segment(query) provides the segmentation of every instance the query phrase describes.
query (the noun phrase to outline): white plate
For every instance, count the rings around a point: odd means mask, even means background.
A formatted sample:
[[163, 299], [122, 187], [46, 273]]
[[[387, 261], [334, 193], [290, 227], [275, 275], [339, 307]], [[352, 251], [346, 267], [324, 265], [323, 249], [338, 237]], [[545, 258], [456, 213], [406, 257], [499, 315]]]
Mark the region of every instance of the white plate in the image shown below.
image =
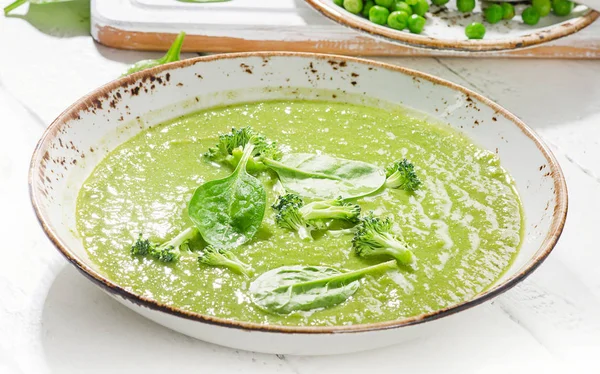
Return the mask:
[[[590, 10], [584, 6], [578, 5], [568, 17], [558, 17], [552, 14], [542, 18], [538, 24], [534, 26], [527, 25], [522, 22], [520, 15], [509, 21], [501, 21], [495, 24], [484, 23], [486, 30], [485, 38], [481, 40], [468, 40], [465, 34], [465, 27], [473, 22], [483, 22], [483, 15], [481, 11], [481, 1], [478, 0], [475, 10], [469, 14], [465, 14], [458, 11], [453, 0], [446, 4], [447, 10], [441, 12], [444, 7], [432, 6], [426, 16], [427, 20], [423, 33], [418, 35], [375, 24], [363, 17], [353, 14], [338, 6], [331, 0], [306, 0], [307, 3], [323, 14], [336, 22], [375, 37], [391, 42], [416, 47], [441, 50], [462, 51], [499, 51], [519, 49], [540, 44], [572, 34], [589, 25], [598, 17], [598, 13]], [[516, 5], [518, 15], [526, 5]]]

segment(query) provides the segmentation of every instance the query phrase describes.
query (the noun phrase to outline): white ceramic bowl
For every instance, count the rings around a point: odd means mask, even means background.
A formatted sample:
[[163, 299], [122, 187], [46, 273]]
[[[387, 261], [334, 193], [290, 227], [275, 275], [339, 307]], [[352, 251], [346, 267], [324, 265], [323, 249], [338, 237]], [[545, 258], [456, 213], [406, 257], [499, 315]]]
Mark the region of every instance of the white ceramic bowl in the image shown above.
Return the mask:
[[[532, 131], [517, 118], [493, 102], [467, 89], [423, 73], [367, 60], [328, 55], [266, 52], [260, 53], [218, 55], [187, 60], [159, 67], [111, 82], [79, 100], [56, 119], [43, 135], [32, 157], [29, 181], [32, 203], [43, 229], [59, 250], [82, 274], [127, 307], [158, 323], [185, 334], [210, 342], [240, 349], [283, 354], [327, 354], [357, 351], [393, 344], [419, 335], [436, 320], [479, 304], [511, 288], [534, 270], [552, 250], [562, 230], [567, 211], [567, 193], [564, 178], [556, 161], [547, 148]], [[471, 300], [446, 309], [405, 319], [373, 324], [327, 327], [286, 327], [238, 322], [184, 311], [132, 293], [107, 278], [89, 258], [75, 229], [75, 202], [81, 184], [106, 154], [133, 135], [150, 126], [180, 115], [217, 105], [285, 98], [336, 100], [371, 103], [375, 102], [400, 103], [437, 118], [466, 133], [480, 145], [499, 154], [502, 164], [513, 176], [523, 201], [526, 218], [526, 233], [522, 248], [513, 266], [495, 286]]]

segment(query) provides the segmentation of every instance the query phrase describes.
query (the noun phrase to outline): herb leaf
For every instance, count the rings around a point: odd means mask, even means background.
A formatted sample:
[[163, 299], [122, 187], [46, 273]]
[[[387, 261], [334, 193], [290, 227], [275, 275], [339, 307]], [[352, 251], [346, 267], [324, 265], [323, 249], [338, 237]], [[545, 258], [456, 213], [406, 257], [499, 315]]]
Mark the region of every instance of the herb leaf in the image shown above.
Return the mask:
[[305, 311], [314, 309], [332, 307], [345, 301], [357, 291], [360, 286], [359, 279], [367, 274], [390, 269], [396, 267], [396, 261], [394, 260], [350, 272], [342, 272], [333, 268], [321, 266], [284, 266], [264, 273], [251, 283], [249, 290], [253, 301], [258, 307], [268, 312], [279, 314], [287, 314], [297, 311]]
[[276, 172], [286, 190], [305, 197], [324, 199], [333, 199], [341, 196], [344, 199], [360, 197], [367, 195], [381, 188], [386, 180], [385, 172], [377, 166], [360, 161], [355, 161], [324, 155], [300, 153], [285, 154], [280, 162], [266, 158], [262, 159], [263, 163]]
[[26, 0], [17, 0], [12, 3], [4, 7], [4, 14], [6, 15], [13, 10], [23, 5], [29, 1]]
[[261, 182], [246, 172], [246, 166], [255, 146], [250, 142], [244, 148], [244, 152], [238, 165], [231, 175], [222, 179], [210, 181], [197, 188], [188, 206], [188, 215], [200, 232], [205, 241], [218, 249], [236, 247], [250, 240], [256, 233], [262, 222], [266, 206], [266, 192]]
[[121, 76], [126, 76], [136, 72], [151, 68], [160, 65], [181, 60], [180, 59], [180, 53], [183, 43], [185, 36], [185, 32], [180, 32], [167, 52], [162, 58], [158, 59], [151, 59], [139, 61], [133, 65], [128, 68], [128, 70]]
[[75, 1], [73, 0], [17, 0], [12, 3], [4, 7], [4, 14], [7, 15], [13, 10], [27, 3], [38, 4], [39, 4], [53, 3]]

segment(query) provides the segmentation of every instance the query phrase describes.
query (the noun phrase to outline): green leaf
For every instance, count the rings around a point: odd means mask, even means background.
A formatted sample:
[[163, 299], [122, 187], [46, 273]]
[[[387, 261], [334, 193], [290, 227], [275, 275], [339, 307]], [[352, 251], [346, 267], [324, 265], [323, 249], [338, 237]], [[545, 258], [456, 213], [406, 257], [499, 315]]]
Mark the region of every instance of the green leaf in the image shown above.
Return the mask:
[[264, 273], [251, 283], [249, 290], [253, 301], [258, 307], [268, 312], [279, 314], [287, 314], [297, 311], [304, 311], [335, 306], [345, 301], [357, 291], [360, 286], [359, 279], [367, 274], [390, 269], [396, 267], [396, 260], [349, 272], [342, 272], [333, 268], [321, 266], [284, 266]]
[[143, 60], [136, 63], [130, 67], [128, 69], [122, 76], [126, 76], [136, 72], [140, 71], [164, 64], [181, 60], [180, 59], [180, 53], [186, 33], [180, 32], [176, 38], [170, 48], [167, 52], [162, 58], [153, 60], [154, 59]]
[[244, 153], [240, 162], [232, 174], [226, 178], [210, 181], [198, 187], [189, 203], [188, 210], [189, 216], [199, 230], [205, 241], [217, 248], [234, 248], [252, 239], [263, 221], [266, 205], [266, 192], [261, 182], [246, 172], [246, 165], [254, 147], [253, 143], [249, 143], [244, 148]]
[[332, 199], [340, 196], [345, 199], [365, 196], [381, 188], [386, 180], [384, 170], [374, 165], [359, 161], [350, 160], [323, 155], [300, 153], [284, 155], [280, 162], [269, 159], [263, 159], [264, 163], [278, 174], [284, 188], [289, 192], [293, 192], [304, 197], [324, 199]]
[[43, 4], [54, 3], [63, 2], [76, 1], [74, 0], [17, 0], [12, 3], [8, 5], [4, 8], [4, 14], [6, 15], [9, 13], [13, 10], [27, 3], [36, 4]]

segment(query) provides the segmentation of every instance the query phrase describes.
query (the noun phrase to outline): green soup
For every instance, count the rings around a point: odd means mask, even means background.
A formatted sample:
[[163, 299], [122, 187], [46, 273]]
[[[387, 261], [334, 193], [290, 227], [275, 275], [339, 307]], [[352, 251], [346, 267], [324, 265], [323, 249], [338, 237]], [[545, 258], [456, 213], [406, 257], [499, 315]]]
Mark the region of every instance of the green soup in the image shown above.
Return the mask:
[[[100, 163], [81, 188], [77, 204], [77, 227], [91, 258], [110, 279], [132, 291], [166, 304], [211, 316], [267, 324], [300, 325], [342, 325], [388, 321], [429, 312], [468, 300], [494, 283], [512, 263], [521, 241], [522, 221], [521, 204], [511, 178], [501, 167], [495, 155], [476, 146], [469, 139], [445, 125], [431, 124], [400, 108], [391, 110], [332, 102], [274, 101], [211, 109], [171, 121], [142, 132], [113, 151]], [[364, 211], [394, 218], [397, 231], [412, 245], [417, 262], [414, 270], [401, 269], [363, 278], [357, 292], [342, 304], [324, 309], [281, 315], [267, 313], [254, 306], [248, 294], [250, 279], [223, 268], [205, 266], [190, 258], [166, 265], [150, 258], [131, 256], [130, 246], [140, 232], [158, 241], [169, 239], [192, 223], [187, 215], [187, 204], [194, 190], [204, 182], [230, 175], [230, 168], [206, 161], [201, 155], [217, 142], [218, 134], [249, 125], [292, 152], [323, 153], [348, 159], [365, 161], [383, 167], [394, 160], [406, 158], [412, 162], [423, 184], [415, 193], [392, 189], [383, 189], [377, 193], [357, 200]], [[316, 235], [313, 241], [301, 241], [296, 234], [274, 225], [274, 211], [268, 208], [262, 226], [253, 240], [236, 249], [237, 256], [253, 267], [257, 275], [284, 265], [325, 265], [345, 270], [358, 269], [375, 263], [357, 257], [352, 251], [351, 236]], [[269, 206], [276, 198], [275, 177], [268, 172], [257, 176], [265, 184]]]

